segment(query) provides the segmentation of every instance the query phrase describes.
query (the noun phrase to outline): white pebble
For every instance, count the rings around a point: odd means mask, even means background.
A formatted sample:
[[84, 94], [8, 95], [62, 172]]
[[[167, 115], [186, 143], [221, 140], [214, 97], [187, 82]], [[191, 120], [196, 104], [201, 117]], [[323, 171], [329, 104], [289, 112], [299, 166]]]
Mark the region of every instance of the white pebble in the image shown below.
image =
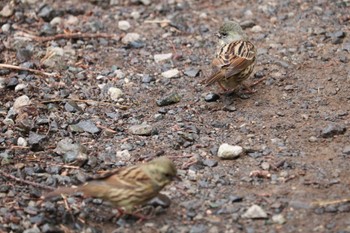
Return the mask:
[[172, 53], [169, 53], [165, 54], [155, 54], [154, 57], [155, 62], [157, 62], [157, 63], [161, 61], [171, 59], [173, 54]]
[[132, 43], [130, 42], [134, 42], [140, 39], [140, 35], [137, 33], [127, 33], [122, 39], [122, 43], [127, 44]]
[[242, 154], [243, 150], [244, 149], [240, 146], [233, 146], [226, 143], [220, 145], [218, 152], [218, 157], [222, 158], [223, 159], [234, 159], [238, 157]]
[[118, 88], [114, 87], [112, 87], [108, 89], [108, 92], [112, 100], [117, 101], [123, 94], [122, 90]]
[[130, 29], [131, 26], [129, 22], [125, 20], [120, 21], [118, 23], [118, 27], [120, 30], [127, 31], [129, 29]]
[[177, 69], [173, 69], [166, 71], [162, 73], [162, 76], [165, 78], [172, 78], [178, 76], [179, 72], [179, 70]]
[[28, 96], [24, 95], [21, 96], [17, 98], [16, 99], [14, 103], [13, 108], [15, 112], [19, 110], [20, 108], [31, 104], [31, 102]]
[[17, 145], [19, 146], [26, 147], [28, 144], [26, 140], [22, 137], [19, 137], [17, 140]]

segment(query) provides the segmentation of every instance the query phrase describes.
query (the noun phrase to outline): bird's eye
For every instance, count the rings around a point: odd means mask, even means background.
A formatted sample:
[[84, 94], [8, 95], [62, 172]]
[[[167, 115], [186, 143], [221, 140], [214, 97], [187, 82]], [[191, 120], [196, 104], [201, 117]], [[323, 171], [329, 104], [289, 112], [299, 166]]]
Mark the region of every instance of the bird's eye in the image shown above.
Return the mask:
[[226, 37], [227, 35], [227, 33], [220, 33], [222, 37]]

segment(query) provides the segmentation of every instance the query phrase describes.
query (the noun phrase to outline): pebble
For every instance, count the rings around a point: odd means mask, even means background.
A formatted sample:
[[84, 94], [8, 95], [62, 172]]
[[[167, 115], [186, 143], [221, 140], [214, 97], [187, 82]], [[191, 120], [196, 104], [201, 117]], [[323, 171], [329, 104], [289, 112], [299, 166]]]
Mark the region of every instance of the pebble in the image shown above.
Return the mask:
[[269, 170], [270, 168], [270, 164], [267, 162], [262, 162], [261, 167], [263, 170]]
[[146, 124], [142, 124], [140, 125], [134, 125], [130, 127], [129, 128], [130, 133], [136, 135], [145, 136], [149, 136], [151, 135], [153, 131], [153, 127], [150, 125]]
[[34, 132], [30, 131], [28, 139], [28, 144], [32, 146], [40, 144], [48, 137], [45, 135], [41, 135]]
[[348, 145], [344, 147], [342, 151], [342, 153], [346, 155], [350, 155], [350, 145]]
[[9, 3], [5, 5], [0, 12], [0, 15], [3, 17], [8, 17], [12, 16], [14, 12], [14, 8], [12, 4], [10, 3]]
[[25, 147], [29, 144], [28, 143], [23, 137], [19, 137], [17, 140], [17, 145], [20, 146]]
[[131, 17], [136, 20], [137, 19], [139, 19], [141, 15], [140, 12], [136, 11], [132, 11], [134, 12], [131, 12]]
[[108, 90], [108, 94], [109, 94], [111, 99], [114, 101], [118, 101], [120, 97], [121, 98], [123, 95], [123, 91], [121, 89], [114, 87], [110, 87]]
[[141, 79], [142, 83], [149, 83], [156, 80], [155, 79], [154, 77], [147, 74], [143, 74], [142, 77], [142, 81]]
[[7, 89], [8, 88], [13, 89], [17, 86], [19, 82], [17, 77], [10, 77], [6, 84]]
[[162, 76], [165, 78], [173, 78], [178, 76], [180, 72], [179, 71], [178, 69], [171, 69], [169, 70], [168, 70], [164, 72], [162, 72]]
[[22, 84], [18, 84], [15, 88], [15, 92], [18, 92], [25, 89], [27, 86], [27, 84], [20, 83]]
[[163, 98], [156, 101], [157, 105], [161, 107], [164, 106], [166, 106], [180, 102], [181, 98], [178, 93], [174, 93], [172, 94], [171, 94]]
[[251, 31], [257, 33], [257, 32], [261, 32], [262, 31], [262, 27], [258, 25], [256, 25], [252, 27]]
[[335, 136], [333, 135], [337, 135], [344, 134], [346, 130], [346, 127], [342, 125], [332, 123], [330, 124], [329, 124], [324, 128], [321, 131], [321, 132], [320, 136], [324, 138], [329, 138]]
[[193, 77], [197, 77], [199, 75], [200, 69], [192, 67], [189, 67], [185, 69], [184, 73], [186, 76]]
[[309, 141], [310, 142], [316, 142], [318, 140], [317, 137], [313, 136], [310, 136]]
[[62, 156], [65, 163], [70, 163], [74, 162], [74, 164], [76, 164], [80, 166], [84, 164], [88, 159], [87, 153], [87, 149], [82, 145], [78, 143], [74, 144], [72, 139], [69, 138], [65, 138], [58, 142], [56, 147], [54, 150], [54, 152]]
[[120, 151], [117, 151], [116, 154], [117, 159], [119, 159], [123, 161], [128, 161], [131, 157], [131, 156], [128, 150], [124, 150]]
[[87, 132], [93, 134], [100, 132], [100, 129], [90, 120], [84, 120], [80, 121], [78, 124], [74, 125], [82, 130], [82, 131]]
[[154, 207], [161, 206], [164, 208], [168, 208], [170, 206], [171, 202], [170, 198], [166, 195], [159, 193], [161, 194], [159, 194], [154, 198], [150, 200], [147, 204], [148, 205], [150, 205]]
[[1, 27], [2, 32], [3, 30], [3, 33], [8, 33], [10, 31], [11, 25], [7, 23], [5, 25], [4, 23]]
[[36, 226], [33, 227], [25, 230], [24, 229], [23, 233], [40, 233], [41, 232], [39, 228]]
[[55, 17], [50, 21], [50, 25], [54, 26], [59, 25], [62, 23], [62, 18], [60, 17]]
[[243, 152], [243, 148], [240, 146], [233, 146], [226, 143], [225, 143], [221, 145], [220, 146], [217, 155], [222, 159], [234, 159], [239, 157]]
[[126, 31], [131, 28], [131, 26], [129, 22], [125, 20], [122, 20], [118, 22], [118, 28], [121, 30]]
[[[75, 16], [71, 15], [70, 14], [67, 20], [65, 20], [65, 25], [77, 25], [79, 23], [79, 19]], [[52, 25], [51, 23], [50, 25]]]
[[122, 43], [125, 44], [129, 44], [135, 42], [139, 40], [141, 36], [137, 33], [127, 33], [122, 39]]
[[28, 96], [24, 95], [17, 97], [13, 105], [13, 108], [15, 112], [18, 112], [22, 107], [27, 106], [31, 104], [31, 102]]
[[210, 167], [214, 167], [218, 165], [218, 162], [215, 160], [210, 159], [206, 159], [202, 161], [203, 165]]
[[155, 54], [154, 57], [155, 62], [159, 63], [160, 62], [162, 61], [171, 59], [173, 55], [172, 53], [169, 53], [165, 54]]
[[218, 94], [212, 93], [208, 93], [210, 94], [207, 94], [204, 98], [206, 102], [214, 102], [220, 99], [220, 96]]
[[272, 216], [272, 220], [274, 223], [282, 225], [283, 224], [287, 221], [286, 220], [282, 214], [277, 214]]
[[266, 219], [268, 217], [266, 212], [259, 206], [257, 205], [252, 205], [252, 206], [248, 208], [248, 209], [242, 216], [242, 218], [257, 219]]

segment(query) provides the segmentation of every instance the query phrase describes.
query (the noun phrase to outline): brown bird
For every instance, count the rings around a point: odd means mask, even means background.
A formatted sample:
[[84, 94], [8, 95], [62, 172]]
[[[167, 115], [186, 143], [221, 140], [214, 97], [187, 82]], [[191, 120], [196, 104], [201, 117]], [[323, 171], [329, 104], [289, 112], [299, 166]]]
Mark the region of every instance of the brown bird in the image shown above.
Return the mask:
[[[216, 56], [212, 62], [213, 71], [211, 76], [203, 81], [207, 86], [216, 83], [226, 92], [230, 92], [234, 90], [245, 80], [249, 77], [253, 70], [256, 62], [256, 56], [257, 52], [255, 46], [249, 41], [247, 36], [238, 23], [231, 21], [226, 22], [220, 27], [218, 35], [219, 39], [219, 44]], [[249, 86], [243, 85], [250, 91], [251, 91]]]
[[172, 161], [165, 157], [159, 157], [147, 163], [124, 168], [119, 169], [109, 172], [98, 178], [93, 179], [80, 186], [74, 187], [60, 187], [44, 196], [45, 199], [53, 197], [62, 194], [72, 194], [76, 192], [82, 192], [86, 195], [103, 199], [112, 203], [115, 207], [124, 209], [126, 213], [130, 213], [135, 206], [143, 205], [153, 198], [157, 196], [160, 191], [175, 178], [177, 171]]

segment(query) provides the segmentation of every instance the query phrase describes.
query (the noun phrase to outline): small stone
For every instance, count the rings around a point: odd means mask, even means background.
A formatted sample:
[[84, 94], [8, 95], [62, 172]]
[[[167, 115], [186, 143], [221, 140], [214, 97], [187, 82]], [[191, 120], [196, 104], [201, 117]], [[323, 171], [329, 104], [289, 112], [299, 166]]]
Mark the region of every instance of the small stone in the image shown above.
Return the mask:
[[36, 151], [43, 150], [44, 142], [45, 142], [47, 137], [46, 135], [42, 135], [35, 133], [31, 131], [30, 131], [28, 139], [28, 144], [31, 145], [32, 149], [32, 150]]
[[131, 26], [129, 22], [125, 20], [121, 20], [123, 21], [119, 21], [118, 24], [118, 28], [121, 30], [126, 31], [131, 28]]
[[116, 154], [117, 159], [119, 159], [123, 161], [128, 161], [131, 157], [131, 156], [128, 150], [124, 150], [120, 151], [117, 151]]
[[272, 218], [272, 220], [274, 223], [282, 225], [283, 224], [287, 221], [286, 220], [282, 214], [276, 214], [278, 215], [273, 215]]
[[262, 31], [262, 27], [258, 25], [256, 25], [252, 27], [251, 31], [257, 33], [257, 32], [261, 32]]
[[54, 151], [59, 155], [62, 155], [65, 163], [70, 163], [74, 162], [74, 164], [83, 165], [88, 160], [87, 153], [86, 155], [87, 150], [84, 146], [78, 143], [74, 144], [71, 138], [65, 138], [58, 142], [56, 147]]
[[151, 4], [151, 0], [140, 0], [141, 3], [145, 5], [146, 5], [146, 6]]
[[213, 167], [217, 166], [218, 162], [215, 160], [210, 159], [206, 159], [202, 161], [202, 162], [204, 166]]
[[180, 102], [181, 98], [178, 93], [172, 93], [174, 94], [170, 94], [170, 95], [156, 101], [157, 105], [161, 107], [164, 106], [166, 106]]
[[205, 99], [206, 102], [214, 102], [220, 99], [220, 96], [218, 94], [212, 93], [210, 93], [206, 95], [204, 99]]
[[129, 127], [129, 132], [130, 130], [131, 134], [143, 136], [149, 136], [151, 135], [153, 131], [153, 127], [150, 125], [146, 124], [142, 124], [140, 125], [136, 125]]
[[17, 77], [13, 77], [9, 78], [6, 84], [7, 87], [11, 89], [15, 88], [15, 86], [17, 86], [19, 82]]
[[317, 137], [313, 136], [312, 135], [309, 139], [309, 142], [316, 142], [318, 140]]
[[246, 20], [248, 21], [242, 21], [244, 22], [240, 23], [240, 25], [242, 28], [243, 29], [251, 28], [255, 26], [256, 25], [254, 21], [250, 20]]
[[79, 21], [78, 17], [71, 15], [69, 15], [67, 20], [65, 20], [65, 25], [76, 25], [80, 22]]
[[324, 138], [329, 138], [334, 136], [335, 135], [344, 134], [346, 130], [346, 127], [342, 125], [332, 123], [328, 125], [323, 129], [322, 130], [320, 136]]
[[346, 155], [350, 155], [350, 145], [348, 145], [344, 147], [342, 151], [342, 153]]
[[294, 86], [292, 85], [286, 85], [284, 89], [284, 90], [288, 91], [292, 91], [294, 88]]
[[36, 226], [33, 227], [25, 230], [24, 229], [23, 233], [40, 233], [41, 232], [39, 228]]
[[172, 53], [169, 53], [165, 54], [155, 54], [154, 57], [155, 62], [159, 63], [160, 62], [166, 60], [171, 59], [173, 55]]
[[50, 25], [54, 26], [59, 25], [62, 23], [62, 18], [60, 17], [55, 17], [50, 21]]
[[218, 157], [220, 157], [222, 159], [234, 159], [239, 157], [243, 152], [243, 148], [240, 146], [233, 146], [226, 143], [225, 143], [221, 145], [220, 146], [218, 152]]
[[120, 97], [121, 98], [123, 95], [123, 91], [121, 89], [114, 87], [110, 87], [108, 90], [108, 92], [110, 96], [110, 98], [114, 101], [118, 101]]
[[2, 32], [3, 30], [3, 33], [7, 33], [10, 31], [11, 25], [9, 23], [5, 23], [7, 24], [3, 24], [1, 27]]
[[267, 214], [260, 206], [256, 205], [252, 205], [242, 216], [242, 218], [257, 219], [266, 219], [268, 217]]
[[0, 12], [0, 15], [4, 17], [11, 17], [9, 16], [13, 15], [14, 11], [14, 8], [12, 4], [10, 3], [9, 3], [5, 5]]
[[28, 96], [24, 95], [21, 96], [16, 98], [16, 99], [13, 105], [13, 108], [15, 112], [18, 112], [20, 108], [25, 107], [23, 106], [27, 106], [31, 104], [31, 102]]
[[178, 76], [180, 72], [179, 71], [178, 69], [170, 69], [172, 70], [168, 70], [164, 72], [162, 72], [162, 76], [165, 78], [173, 78]]
[[237, 110], [237, 108], [233, 105], [225, 105], [223, 108], [224, 111], [233, 112]]
[[82, 129], [83, 131], [93, 134], [100, 132], [100, 129], [90, 120], [84, 120], [80, 121], [77, 125], [76, 123], [76, 126]]
[[155, 79], [154, 77], [147, 74], [143, 74], [145, 75], [142, 75], [142, 83], [149, 83], [156, 80]]
[[15, 88], [15, 92], [18, 92], [25, 89], [27, 86], [27, 84], [18, 84]]
[[136, 11], [132, 11], [134, 12], [131, 12], [131, 18], [132, 16], [135, 20], [140, 18], [141, 15], [140, 12]]
[[189, 67], [185, 69], [184, 74], [187, 76], [191, 77], [195, 77], [199, 75], [200, 69], [192, 67]]
[[17, 140], [17, 145], [22, 147], [26, 147], [28, 144], [26, 140], [22, 137], [19, 137]]
[[270, 164], [268, 162], [264, 162], [261, 164], [261, 168], [264, 170], [269, 170], [270, 168]]
[[138, 41], [140, 39], [140, 35], [137, 33], [127, 33], [122, 39], [122, 43], [127, 44], [128, 44]]

